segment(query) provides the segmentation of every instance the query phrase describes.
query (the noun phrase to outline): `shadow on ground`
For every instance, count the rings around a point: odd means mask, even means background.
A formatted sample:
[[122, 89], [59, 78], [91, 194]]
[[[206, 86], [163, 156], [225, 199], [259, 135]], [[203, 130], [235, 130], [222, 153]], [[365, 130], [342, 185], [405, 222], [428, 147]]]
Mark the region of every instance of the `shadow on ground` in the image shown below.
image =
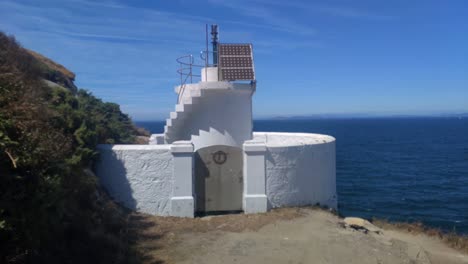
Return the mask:
[[128, 240], [128, 244], [132, 253], [134, 256], [131, 262], [135, 263], [156, 264], [167, 263], [159, 257], [156, 252], [165, 247], [161, 239], [166, 235], [158, 227], [158, 223], [149, 217], [141, 214], [133, 213], [129, 213], [128, 216], [126, 234]]

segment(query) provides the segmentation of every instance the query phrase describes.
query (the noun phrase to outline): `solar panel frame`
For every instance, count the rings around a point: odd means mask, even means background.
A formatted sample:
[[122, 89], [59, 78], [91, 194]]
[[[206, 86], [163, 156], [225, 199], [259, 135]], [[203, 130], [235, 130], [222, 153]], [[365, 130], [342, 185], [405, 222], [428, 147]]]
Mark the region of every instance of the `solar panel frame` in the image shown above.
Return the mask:
[[219, 43], [218, 50], [218, 56], [219, 78], [220, 81], [255, 81], [255, 76], [252, 44], [246, 43], [237, 44], [231, 43]]

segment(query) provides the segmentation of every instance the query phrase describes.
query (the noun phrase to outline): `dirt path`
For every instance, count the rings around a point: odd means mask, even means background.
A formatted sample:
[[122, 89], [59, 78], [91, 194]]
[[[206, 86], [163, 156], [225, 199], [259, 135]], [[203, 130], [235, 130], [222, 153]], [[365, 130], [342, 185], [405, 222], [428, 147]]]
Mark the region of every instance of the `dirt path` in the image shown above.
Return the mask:
[[234, 215], [207, 217], [194, 219], [160, 218], [154, 217], [146, 218], [146, 236], [139, 237], [139, 248], [152, 260], [158, 259], [160, 262], [149, 261], [149, 263], [221, 263], [225, 264], [234, 263], [376, 263], [468, 263], [468, 256], [448, 247], [439, 240], [422, 235], [412, 235], [397, 231], [383, 230], [379, 233], [367, 232], [343, 226], [342, 219], [328, 212], [317, 209], [279, 209], [266, 214], [252, 215]]

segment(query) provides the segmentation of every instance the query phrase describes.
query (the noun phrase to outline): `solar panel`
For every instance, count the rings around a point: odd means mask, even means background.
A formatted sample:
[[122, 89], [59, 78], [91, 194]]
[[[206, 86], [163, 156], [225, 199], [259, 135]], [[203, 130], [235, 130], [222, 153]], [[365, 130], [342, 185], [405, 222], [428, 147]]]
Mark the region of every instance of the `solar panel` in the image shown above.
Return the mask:
[[252, 58], [250, 57], [231, 57], [221, 56], [219, 62], [219, 66], [223, 68], [228, 68], [239, 67], [239, 65], [243, 65], [241, 66], [244, 67], [252, 68], [253, 63], [252, 62]]
[[249, 44], [219, 44], [219, 48], [218, 52], [224, 56], [230, 56], [228, 55], [239, 56], [243, 56], [241, 55], [250, 56], [251, 54], [251, 45]]
[[218, 44], [219, 78], [222, 81], [249, 80], [255, 80], [255, 76], [253, 63], [252, 48], [251, 44], [222, 44]]
[[223, 80], [254, 80], [254, 73], [252, 69], [221, 69], [221, 74], [223, 78]]

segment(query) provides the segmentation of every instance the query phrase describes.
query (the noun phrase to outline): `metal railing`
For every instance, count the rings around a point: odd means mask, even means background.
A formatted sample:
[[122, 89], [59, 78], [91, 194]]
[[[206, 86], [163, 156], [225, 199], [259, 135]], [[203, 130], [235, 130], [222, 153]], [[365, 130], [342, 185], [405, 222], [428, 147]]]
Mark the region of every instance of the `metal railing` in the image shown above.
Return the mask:
[[200, 75], [196, 74], [193, 73], [193, 68], [196, 67], [203, 67], [202, 65], [198, 65], [194, 63], [194, 60], [193, 55], [189, 54], [190, 55], [185, 55], [178, 58], [176, 60], [179, 64], [179, 69], [178, 67], [177, 72], [180, 76], [180, 88], [177, 103], [179, 103], [182, 97], [185, 90], [185, 87], [188, 81], [193, 84], [193, 78], [196, 77], [200, 77]]
[[208, 63], [209, 59], [209, 55], [215, 56], [214, 52], [206, 51], [207, 50], [200, 52], [200, 58], [203, 64], [196, 63], [193, 55], [191, 54], [182, 56], [176, 59], [177, 63], [179, 63], [179, 67], [176, 72], [180, 75], [180, 88], [177, 100], [177, 103], [180, 103], [180, 101], [183, 97], [184, 91], [185, 93], [185, 88], [188, 83], [193, 83], [195, 78], [201, 78], [201, 74], [194, 73], [194, 69], [201, 70], [204, 66], [205, 70], [205, 79], [207, 75], [207, 67], [215, 66]]

